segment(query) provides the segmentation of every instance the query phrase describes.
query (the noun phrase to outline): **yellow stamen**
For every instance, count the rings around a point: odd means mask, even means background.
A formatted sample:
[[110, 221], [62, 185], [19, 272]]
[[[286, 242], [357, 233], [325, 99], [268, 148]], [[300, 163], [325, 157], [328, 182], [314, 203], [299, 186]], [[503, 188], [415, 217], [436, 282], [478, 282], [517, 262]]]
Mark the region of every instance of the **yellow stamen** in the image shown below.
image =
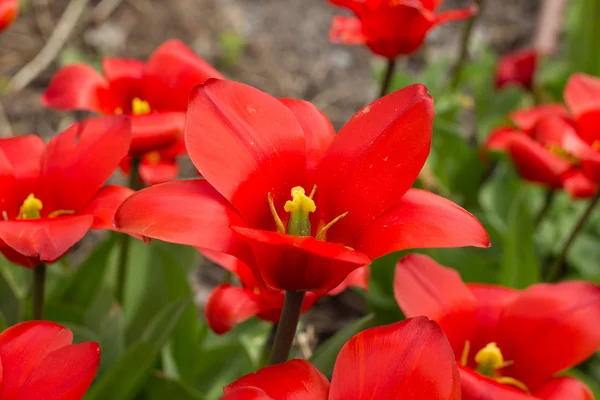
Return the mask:
[[592, 148], [595, 150], [600, 150], [600, 140], [595, 140], [592, 145]]
[[142, 115], [149, 114], [151, 110], [150, 106], [148, 102], [136, 97], [132, 101], [132, 114], [135, 115]]
[[75, 214], [75, 211], [73, 210], [68, 210], [60, 209], [58, 210], [52, 211], [48, 216], [49, 218], [53, 218], [64, 215], [70, 215]]
[[466, 366], [468, 362], [468, 357], [470, 350], [470, 342], [468, 339], [465, 343], [461, 357], [460, 364], [462, 366]]
[[313, 187], [309, 196], [310, 199], [313, 199], [317, 189], [316, 183], [314, 186], [313, 184]]
[[25, 200], [21, 206], [17, 219], [34, 219], [41, 218], [40, 212], [43, 207], [42, 201], [36, 198], [32, 192]]
[[123, 114], [123, 109], [120, 107], [116, 107], [114, 111], [115, 116], [116, 115], [120, 115]]
[[546, 146], [549, 151], [555, 155], [565, 160], [571, 164], [578, 164], [580, 163], [580, 159], [576, 157], [567, 151], [563, 148], [557, 145], [551, 144], [549, 144]]
[[260, 295], [260, 289], [256, 287], [253, 290], [253, 294], [258, 295]]
[[518, 380], [511, 377], [496, 377], [498, 378], [494, 378], [494, 380], [500, 383], [512, 386], [522, 390], [528, 393], [530, 393], [529, 389], [528, 388], [525, 384]]
[[311, 229], [309, 217], [309, 213], [316, 211], [316, 206], [312, 198], [306, 196], [304, 189], [298, 186], [291, 189], [292, 200], [287, 201], [284, 206], [284, 210], [290, 213], [290, 218], [288, 222], [288, 234], [298, 236], [311, 236]]
[[[501, 351], [495, 342], [489, 343], [475, 355], [475, 360], [478, 365], [476, 369], [479, 373], [492, 379], [500, 383], [516, 387], [528, 393], [530, 392], [525, 384], [514, 378], [500, 375], [497, 370], [513, 364], [513, 361], [505, 361]], [[461, 360], [461, 365], [466, 365], [465, 351], [463, 351], [463, 357]], [[467, 341], [465, 345], [465, 350], [471, 344]]]
[[159, 152], [157, 151], [154, 151], [150, 152], [145, 155], [145, 159], [150, 163], [152, 164], [156, 164], [160, 162], [161, 161], [161, 157]]
[[285, 228], [282, 221], [278, 215], [275, 207], [272, 195], [269, 192], [268, 197], [268, 201], [271, 213], [274, 219], [276, 224], [277, 230], [280, 233], [285, 233]]
[[348, 215], [348, 212], [345, 212], [334, 219], [322, 228], [320, 230], [318, 233], [315, 237], [316, 240], [324, 240], [327, 232], [333, 225], [343, 218]]

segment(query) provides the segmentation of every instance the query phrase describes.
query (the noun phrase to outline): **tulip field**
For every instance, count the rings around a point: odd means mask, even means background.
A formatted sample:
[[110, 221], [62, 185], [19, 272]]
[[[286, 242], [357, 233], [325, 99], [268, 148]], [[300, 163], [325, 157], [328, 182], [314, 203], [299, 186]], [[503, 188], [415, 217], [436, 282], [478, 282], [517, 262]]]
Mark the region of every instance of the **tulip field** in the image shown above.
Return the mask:
[[0, 400], [589, 400], [600, 399], [600, 44], [600, 0], [543, 0], [494, 2], [477, 0], [0, 0]]

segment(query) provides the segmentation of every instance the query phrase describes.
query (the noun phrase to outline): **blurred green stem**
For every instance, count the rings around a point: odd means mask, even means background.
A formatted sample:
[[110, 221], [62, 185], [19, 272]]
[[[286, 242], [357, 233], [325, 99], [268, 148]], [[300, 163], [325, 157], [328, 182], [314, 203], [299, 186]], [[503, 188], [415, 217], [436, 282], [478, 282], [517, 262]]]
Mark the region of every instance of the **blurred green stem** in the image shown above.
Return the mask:
[[534, 228], [537, 228], [539, 224], [540, 224], [544, 217], [551, 207], [556, 191], [553, 189], [548, 189], [545, 198], [544, 203], [534, 222]]
[[269, 365], [279, 364], [288, 360], [289, 355], [295, 335], [301, 312], [303, 300], [305, 296], [305, 292], [297, 292], [287, 291], [285, 295], [284, 305], [282, 311], [280, 320], [276, 332], [271, 355], [269, 361]]
[[462, 32], [460, 44], [460, 51], [458, 60], [454, 69], [454, 73], [451, 81], [450, 86], [452, 89], [456, 89], [460, 81], [463, 69], [467, 60], [469, 46], [475, 23], [477, 18], [481, 13], [484, 1], [485, 0], [474, 0], [478, 8], [477, 13], [470, 18], [466, 23]]
[[600, 190], [591, 201], [583, 214], [573, 228], [562, 248], [558, 255], [547, 271], [545, 281], [550, 282], [555, 281], [563, 275], [564, 271], [564, 266], [567, 254], [572, 244], [582, 229], [600, 199]]
[[273, 323], [267, 337], [262, 349], [261, 356], [259, 362], [259, 368], [262, 368], [267, 365], [271, 356], [276, 333], [278, 328], [278, 323]]
[[37, 266], [33, 271], [33, 275], [32, 312], [32, 316], [34, 320], [43, 320], [44, 302], [45, 292], [46, 270], [46, 265], [42, 263]]
[[[132, 239], [130, 235], [123, 233], [121, 237], [118, 265], [116, 287], [115, 296], [120, 305], [123, 306], [124, 298], [124, 292], [127, 275], [127, 266], [129, 255], [129, 251]], [[131, 165], [129, 173], [129, 187], [134, 190], [139, 190], [142, 186], [139, 175], [140, 157], [131, 157]]]
[[385, 96], [388, 92], [389, 91], [393, 76], [396, 64], [396, 59], [388, 59], [388, 61], [384, 77], [381, 84], [380, 92], [379, 97], [381, 97]]

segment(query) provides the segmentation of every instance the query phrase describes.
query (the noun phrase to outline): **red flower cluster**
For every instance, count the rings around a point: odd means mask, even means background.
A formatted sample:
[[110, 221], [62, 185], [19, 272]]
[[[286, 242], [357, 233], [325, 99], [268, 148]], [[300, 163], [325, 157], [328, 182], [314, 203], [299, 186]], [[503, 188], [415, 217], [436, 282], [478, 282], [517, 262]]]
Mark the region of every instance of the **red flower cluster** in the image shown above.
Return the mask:
[[127, 232], [233, 255], [249, 267], [260, 284], [271, 291], [311, 291], [323, 294], [338, 286], [353, 271], [370, 263], [372, 259], [400, 249], [428, 247], [489, 246], [488, 235], [476, 218], [452, 202], [425, 191], [410, 188], [429, 153], [433, 118], [433, 102], [423, 85], [413, 85], [378, 100], [359, 111], [336, 135], [329, 120], [310, 103], [288, 99], [280, 100], [249, 86], [234, 82], [213, 79], [195, 89], [188, 110], [185, 139], [189, 155], [205, 180], [177, 181], [154, 186], [136, 193], [123, 203], [115, 217], [116, 225]]
[[501, 58], [496, 70], [496, 78], [495, 85], [497, 89], [512, 85], [518, 85], [529, 90], [533, 89], [535, 73], [539, 55], [537, 51], [532, 49], [526, 49], [508, 54]]
[[115, 116], [107, 118], [90, 119], [74, 125], [52, 139], [47, 146], [39, 136], [31, 135], [0, 139], [0, 251], [12, 262], [28, 267], [34, 267], [42, 262], [47, 263], [53, 262], [62, 256], [91, 229], [113, 229], [113, 220], [116, 209], [133, 190], [115, 185], [102, 186], [115, 170], [121, 160], [127, 153], [131, 141], [130, 122], [126, 117]]
[[564, 188], [572, 197], [579, 198], [589, 197], [595, 194], [600, 183], [600, 133], [597, 128], [600, 121], [600, 79], [580, 74], [576, 74], [570, 78], [564, 93], [567, 109], [560, 104], [539, 106], [529, 109], [515, 112], [509, 115], [517, 128], [500, 127], [492, 132], [484, 147], [488, 150], [497, 150], [508, 151], [520, 174], [526, 180], [542, 184], [552, 189]]
[[188, 102], [192, 88], [212, 77], [223, 78], [220, 73], [194, 53], [181, 42], [176, 40], [170, 40], [161, 45], [152, 55], [147, 63], [138, 60], [117, 58], [105, 58], [102, 62], [104, 76], [87, 64], [72, 64], [60, 70], [53, 78], [42, 97], [42, 102], [45, 106], [61, 110], [87, 110], [106, 115], [123, 114], [130, 116], [132, 123], [132, 139], [129, 155], [141, 157], [140, 174], [145, 183], [150, 184], [176, 179], [178, 170], [175, 160], [178, 155], [185, 154], [182, 135]]
[[461, 398], [459, 373], [450, 346], [440, 327], [426, 318], [420, 317], [387, 326], [368, 329], [356, 335], [347, 342], [341, 350], [336, 361], [331, 382], [309, 362], [301, 360], [292, 360], [285, 363], [264, 368], [255, 373], [247, 375], [224, 388], [225, 395], [220, 399], [225, 400], [287, 399], [304, 400], [346, 400], [350, 399], [365, 400], [370, 399], [385, 400], [404, 399], [457, 400]]
[[444, 0], [329, 0], [330, 3], [349, 9], [354, 13], [355, 17], [338, 16], [334, 17], [330, 33], [330, 41], [348, 44], [365, 44], [374, 53], [392, 60], [400, 55], [407, 55], [413, 53], [422, 45], [428, 32], [437, 26], [450, 21], [467, 18], [475, 14], [476, 10], [474, 6], [465, 9], [448, 11], [437, 13], [435, 12]]
[[16, 18], [19, 12], [19, 0], [0, 0], [0, 32], [4, 30], [12, 24]]
[[464, 284], [456, 271], [442, 266], [426, 256], [413, 254], [401, 259], [397, 265], [394, 286], [396, 300], [407, 317], [424, 315], [439, 323], [446, 334], [459, 364], [463, 400], [494, 399], [519, 400], [592, 400], [593, 396], [588, 388], [576, 378], [554, 376], [559, 372], [576, 365], [590, 356], [600, 347], [600, 287], [590, 282], [573, 281], [556, 284], [536, 284], [523, 291], [492, 285]]
[[78, 400], [82, 399], [93, 379], [100, 362], [100, 350], [97, 343], [89, 342], [78, 344], [72, 344], [73, 336], [72, 332], [60, 325], [45, 321], [31, 321], [15, 325], [0, 333], [0, 399], [11, 400], [51, 399], [62, 400]]

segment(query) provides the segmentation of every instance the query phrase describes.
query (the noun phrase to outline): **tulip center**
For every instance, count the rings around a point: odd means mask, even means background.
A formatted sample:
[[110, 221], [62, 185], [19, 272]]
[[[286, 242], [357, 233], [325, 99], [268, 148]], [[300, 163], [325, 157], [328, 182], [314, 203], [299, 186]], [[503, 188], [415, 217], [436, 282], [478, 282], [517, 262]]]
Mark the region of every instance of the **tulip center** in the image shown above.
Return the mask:
[[[287, 233], [294, 236], [311, 236], [311, 226], [309, 214], [316, 211], [316, 205], [313, 199], [316, 189], [316, 184], [309, 195], [307, 196], [304, 188], [297, 186], [291, 189], [291, 194], [292, 200], [285, 201], [284, 210], [290, 214], [287, 227], [287, 232], [283, 223], [276, 210], [273, 199], [270, 193], [268, 195], [269, 206], [277, 227], [277, 231], [281, 233]], [[328, 229], [341, 219], [347, 215], [347, 212], [335, 218], [321, 229], [314, 238], [318, 240], [323, 240]]]
[[592, 148], [595, 150], [600, 150], [600, 140], [595, 140], [592, 144]]
[[[475, 358], [477, 365], [475, 370], [481, 374], [498, 382], [518, 388], [528, 393], [529, 393], [529, 390], [525, 384], [514, 378], [502, 375], [500, 370], [508, 366], [513, 364], [513, 361], [505, 361], [502, 352], [495, 342], [490, 342], [476, 353]], [[466, 340], [465, 344], [460, 362], [462, 366], [466, 366], [468, 362], [468, 357], [470, 349], [470, 342]]]
[[[16, 219], [38, 219], [42, 217], [40, 212], [43, 208], [43, 204], [41, 200], [35, 197], [35, 196], [32, 192], [24, 201], [19, 210], [19, 214], [17, 215]], [[50, 218], [54, 218], [63, 215], [70, 215], [76, 212], [73, 210], [66, 210], [60, 209], [51, 212], [48, 216]], [[2, 213], [4, 219], [7, 220], [8, 218], [5, 212]]]
[[[131, 115], [145, 115], [151, 113], [151, 108], [148, 102], [141, 99], [136, 97], [132, 100], [131, 107]], [[118, 115], [123, 114], [123, 108], [117, 107], [113, 113]]]
[[157, 151], [151, 151], [153, 152], [146, 153], [144, 157], [146, 161], [147, 161], [151, 164], [157, 164], [161, 161], [161, 157], [159, 152]]
[[569, 163], [575, 165], [580, 163], [580, 159], [577, 157], [573, 155], [563, 148], [557, 145], [550, 144], [546, 146], [548, 150], [555, 155], [565, 160]]

